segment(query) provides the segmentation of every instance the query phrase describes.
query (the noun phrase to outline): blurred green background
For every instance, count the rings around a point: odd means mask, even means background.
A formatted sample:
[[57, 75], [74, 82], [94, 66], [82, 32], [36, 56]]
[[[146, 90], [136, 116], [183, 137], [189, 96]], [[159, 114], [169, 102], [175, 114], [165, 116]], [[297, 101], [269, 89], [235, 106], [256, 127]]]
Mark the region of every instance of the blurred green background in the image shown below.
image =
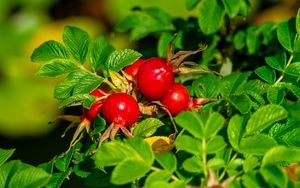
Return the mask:
[[[190, 16], [197, 16], [197, 9], [189, 13], [185, 8], [185, 0], [71, 0], [1, 0], [0, 3], [0, 147], [10, 148], [14, 147], [18, 149], [14, 157], [35, 165], [50, 160], [53, 156], [62, 152], [67, 148], [71, 133], [68, 138], [61, 139], [60, 136], [67, 125], [67, 122], [59, 122], [49, 125], [48, 122], [53, 120], [58, 114], [71, 114], [80, 113], [80, 109], [74, 109], [58, 110], [58, 103], [53, 97], [53, 89], [58, 80], [45, 79], [34, 75], [40, 64], [30, 62], [30, 56], [33, 50], [45, 41], [53, 39], [60, 41], [64, 26], [69, 25], [80, 27], [88, 32], [93, 39], [99, 35], [106, 34], [113, 45], [117, 48], [132, 48], [139, 49], [140, 46], [129, 41], [126, 33], [115, 33], [112, 27], [130, 13], [132, 8], [137, 6], [144, 7], [156, 6], [161, 8], [166, 11], [173, 17], [180, 17], [187, 18]], [[252, 4], [248, 21], [251, 24], [259, 24], [268, 21], [280, 22], [294, 16], [300, 4], [298, 0], [251, 0]], [[142, 41], [147, 42], [147, 39]]]

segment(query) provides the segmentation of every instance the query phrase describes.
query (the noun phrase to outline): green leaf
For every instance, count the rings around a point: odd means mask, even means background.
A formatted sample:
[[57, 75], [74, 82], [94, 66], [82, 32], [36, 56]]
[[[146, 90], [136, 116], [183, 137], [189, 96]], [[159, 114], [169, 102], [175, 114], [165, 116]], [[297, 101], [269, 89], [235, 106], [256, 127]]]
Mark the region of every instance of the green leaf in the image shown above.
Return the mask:
[[295, 76], [296, 77], [300, 77], [300, 62], [295, 62], [291, 64], [285, 69], [285, 73], [289, 75]]
[[213, 112], [209, 117], [204, 127], [204, 134], [206, 138], [212, 137], [216, 135], [218, 131], [222, 128], [225, 122], [225, 118], [223, 116], [216, 112]]
[[164, 32], [164, 33], [160, 35], [158, 42], [157, 48], [157, 52], [159, 57], [166, 58], [166, 54], [167, 48], [169, 44], [172, 40], [174, 37], [174, 35], [170, 32]]
[[252, 156], [247, 157], [244, 161], [243, 166], [243, 168], [246, 173], [252, 171], [257, 167], [261, 164], [260, 163], [257, 157], [250, 155]]
[[68, 168], [73, 156], [75, 150], [74, 147], [72, 148], [68, 151], [69, 152], [65, 154], [65, 153], [62, 154], [56, 159], [55, 166], [57, 169], [63, 172], [65, 172]]
[[31, 61], [36, 62], [47, 62], [51, 61], [55, 59], [69, 59], [70, 55], [62, 44], [56, 41], [52, 40], [51, 40], [44, 43], [34, 50], [34, 51], [31, 57]]
[[133, 148], [128, 145], [118, 141], [113, 141], [115, 142], [108, 142], [101, 145], [101, 146], [96, 152], [94, 156], [96, 166], [98, 167], [109, 166], [114, 166], [121, 162], [123, 160], [132, 158], [133, 159], [138, 158], [138, 155]]
[[242, 30], [238, 31], [234, 36], [234, 38], [233, 42], [235, 46], [236, 49], [239, 50], [243, 49], [245, 47], [246, 43], [246, 35], [244, 31]]
[[221, 150], [226, 147], [227, 144], [225, 142], [223, 137], [218, 135], [214, 137], [207, 142], [206, 150], [207, 154], [212, 154], [217, 152]]
[[284, 162], [291, 163], [295, 163], [300, 162], [300, 157], [299, 159], [300, 153], [300, 149], [298, 148], [289, 148], [285, 146], [281, 145], [282, 146], [277, 146], [271, 149], [267, 152], [265, 154], [262, 160], [262, 165], [269, 164], [269, 163], [276, 164]]
[[299, 136], [300, 132], [300, 128], [298, 123], [298, 127], [293, 127], [295, 128], [291, 130], [285, 133], [286, 134], [282, 137], [282, 141], [283, 139], [285, 143], [289, 146], [293, 146], [300, 147], [300, 138]]
[[42, 187], [46, 185], [50, 178], [50, 175], [43, 170], [39, 168], [37, 168], [27, 164], [21, 163], [21, 161], [14, 161], [14, 160], [6, 163], [1, 166], [0, 167], [0, 187], [14, 188], [18, 187], [19, 188], [40, 187]]
[[78, 94], [87, 94], [98, 88], [101, 84], [103, 82], [104, 78], [101, 77], [88, 72], [88, 74], [87, 74], [82, 77], [81, 78], [74, 87], [73, 90], [73, 95]]
[[156, 160], [163, 168], [171, 173], [173, 173], [177, 168], [177, 160], [175, 155], [171, 152], [168, 152], [164, 153], [159, 153], [155, 154], [155, 158]]
[[247, 28], [246, 33], [246, 44], [248, 53], [251, 55], [255, 54], [259, 49], [261, 45], [261, 42], [259, 36], [260, 33], [257, 26], [249, 26], [251, 27]]
[[223, 23], [224, 15], [225, 12], [221, 4], [216, 0], [202, 0], [200, 3], [199, 9], [198, 22], [200, 27], [202, 31], [205, 35], [209, 35], [214, 33], [218, 31], [221, 27]]
[[255, 73], [262, 79], [268, 83], [270, 84], [274, 84], [276, 79], [276, 75], [274, 70], [266, 66], [261, 66], [263, 67], [260, 67], [256, 69], [255, 68]]
[[244, 187], [249, 188], [261, 188], [261, 184], [260, 180], [261, 181], [259, 177], [256, 174], [256, 172], [250, 172], [246, 173], [246, 174], [242, 176], [242, 182], [244, 186]]
[[89, 101], [90, 105], [91, 104], [96, 101], [96, 97], [92, 96], [88, 94], [77, 94], [75, 95], [74, 95], [64, 100], [60, 103], [59, 108], [62, 108], [66, 107], [79, 105], [83, 104], [84, 101]]
[[243, 117], [236, 114], [230, 119], [229, 124], [227, 129], [227, 133], [229, 141], [233, 148], [238, 149], [239, 147], [239, 145], [244, 133], [244, 119]]
[[139, 137], [148, 137], [152, 135], [156, 132], [157, 128], [158, 128], [164, 125], [164, 123], [158, 119], [156, 118], [148, 118], [138, 123], [136, 127], [135, 127], [133, 131], [133, 135]]
[[73, 90], [76, 84], [84, 77], [91, 74], [85, 71], [79, 70], [74, 72], [73, 72], [68, 75], [64, 80], [56, 85], [54, 93], [54, 97], [58, 99], [65, 99], [69, 97], [73, 94]]
[[212, 169], [217, 170], [221, 168], [225, 167], [225, 163], [224, 159], [215, 157], [215, 158], [210, 159], [207, 163], [208, 167]]
[[142, 161], [134, 159], [126, 159], [119, 163], [114, 169], [111, 176], [111, 181], [113, 184], [120, 185], [132, 182], [133, 181], [146, 175], [146, 173], [150, 170], [150, 166], [144, 161]]
[[147, 178], [145, 184], [145, 188], [147, 188], [152, 185], [151, 184], [156, 182], [159, 181], [163, 181], [168, 182], [172, 175], [169, 171], [163, 170], [158, 170], [160, 171], [155, 171], [150, 174]]
[[107, 61], [109, 56], [114, 50], [113, 46], [110, 45], [106, 37], [102, 36], [100, 37], [99, 37], [92, 43], [91, 48], [91, 53], [90, 57], [91, 65], [92, 69], [97, 72], [99, 71], [101, 67], [105, 66], [105, 62]]
[[65, 179], [66, 179], [71, 175], [72, 171], [72, 169], [70, 168], [64, 172], [56, 173], [52, 174], [50, 181], [47, 183], [46, 188], [54, 188], [61, 187], [61, 186]]
[[113, 70], [117, 72], [121, 70], [123, 68], [129, 65], [130, 65], [141, 57], [141, 54], [133, 50], [129, 49], [126, 49], [122, 50], [116, 50], [112, 52], [109, 56], [107, 61], [105, 65], [105, 68], [109, 70]]
[[145, 162], [148, 163], [149, 166], [151, 166], [154, 161], [154, 154], [152, 150], [150, 145], [144, 140], [140, 138], [136, 137], [133, 138], [125, 140], [125, 143], [131, 146]]
[[73, 63], [71, 61], [65, 60], [56, 59], [48, 63], [43, 64], [40, 68], [36, 74], [39, 76], [48, 77], [57, 77], [67, 73], [70, 73], [78, 69], [78, 67]]
[[300, 10], [299, 8], [297, 13], [296, 20], [296, 30], [298, 35], [300, 35]]
[[271, 184], [275, 185], [279, 187], [287, 187], [288, 179], [288, 177], [286, 173], [280, 168], [278, 166], [272, 165], [268, 164], [270, 165], [265, 165], [264, 167], [259, 170], [265, 180]]
[[88, 33], [76, 27], [68, 26], [64, 27], [63, 40], [67, 47], [70, 51], [75, 59], [80, 63], [82, 64], [85, 62], [87, 55], [90, 41]]
[[14, 153], [15, 149], [4, 149], [0, 148], [0, 166], [6, 162], [12, 155]]
[[195, 173], [199, 173], [203, 171], [203, 166], [202, 161], [199, 157], [195, 156], [194, 156], [190, 158], [189, 158], [184, 161], [182, 165], [185, 170], [189, 172]]
[[144, 8], [143, 11], [144, 11], [150, 15], [161, 23], [167, 25], [171, 24], [172, 23], [172, 19], [168, 13], [159, 8], [155, 7], [150, 7], [148, 8]]
[[229, 96], [229, 98], [228, 99], [231, 104], [240, 111], [241, 114], [245, 114], [249, 112], [252, 106], [252, 102], [250, 98], [246, 94], [243, 94], [239, 95], [233, 95]]
[[175, 145], [178, 150], [183, 150], [189, 153], [196, 155], [201, 155], [202, 153], [202, 143], [198, 140], [190, 136], [186, 135], [178, 135], [175, 141]]
[[261, 134], [257, 134], [259, 135], [249, 136], [251, 137], [242, 138], [239, 146], [240, 150], [241, 153], [246, 154], [260, 155], [264, 155], [268, 150], [277, 145], [276, 141], [271, 137], [267, 135]]
[[280, 82], [279, 85], [280, 88], [281, 86], [286, 88], [291, 92], [299, 99], [300, 97], [300, 88], [298, 86], [291, 84], [293, 83], [288, 83]]
[[294, 43], [296, 35], [296, 30], [295, 19], [293, 18], [288, 21], [284, 22], [280, 24], [279, 25], [277, 29], [277, 37], [281, 45], [288, 51], [292, 53], [294, 52], [298, 52], [299, 50], [300, 49], [295, 49]]
[[174, 118], [175, 122], [181, 127], [185, 129], [197, 138], [202, 138], [203, 132], [203, 123], [201, 119], [201, 116], [196, 112], [192, 112], [184, 111], [182, 112]]
[[250, 133], [258, 131], [262, 131], [278, 121], [285, 119], [288, 115], [288, 113], [282, 106], [273, 104], [268, 104], [270, 105], [266, 105], [260, 108], [255, 112], [253, 114], [250, 118], [246, 126], [246, 133]]
[[192, 10], [197, 6], [200, 1], [201, 0], [186, 0], [185, 5], [187, 9], [187, 10], [191, 11]]
[[208, 74], [195, 80], [192, 85], [193, 88], [199, 88], [199, 90], [195, 90], [195, 93], [197, 97], [210, 98], [217, 98], [219, 94], [220, 90], [220, 79], [216, 76], [212, 74]]
[[243, 90], [243, 86], [247, 81], [247, 80], [251, 74], [251, 72], [246, 72], [240, 73], [236, 72], [224, 77], [221, 81], [221, 91], [222, 95], [227, 95], [237, 93], [239, 94], [239, 90]]
[[267, 93], [267, 97], [270, 103], [275, 104], [280, 104], [282, 103], [285, 96], [286, 95], [285, 88], [275, 86], [271, 86], [270, 88], [269, 86]]
[[283, 71], [285, 68], [287, 60], [287, 57], [285, 52], [281, 52], [279, 53], [278, 53], [273, 56], [266, 57], [265, 60], [268, 65], [274, 69], [281, 71]]
[[222, 2], [224, 6], [226, 12], [229, 16], [231, 18], [235, 17], [239, 12], [241, 4], [242, 1], [240, 0], [222, 0]]

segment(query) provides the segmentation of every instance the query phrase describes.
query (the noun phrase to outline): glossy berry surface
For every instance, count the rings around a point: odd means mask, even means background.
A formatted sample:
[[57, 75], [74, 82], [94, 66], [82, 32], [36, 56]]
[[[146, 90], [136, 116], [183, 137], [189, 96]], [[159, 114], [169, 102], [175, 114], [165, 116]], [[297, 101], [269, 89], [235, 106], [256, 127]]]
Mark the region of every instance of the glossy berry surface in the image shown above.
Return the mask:
[[181, 84], [175, 83], [174, 83], [169, 90], [165, 96], [161, 99], [161, 103], [168, 109], [171, 114], [172, 115], [176, 115], [180, 113], [181, 111], [186, 110], [188, 109], [191, 101], [189, 93], [185, 86]]
[[107, 98], [104, 102], [102, 109], [102, 116], [107, 122], [117, 124], [123, 126], [129, 126], [137, 122], [140, 113], [138, 104], [136, 100], [130, 95], [125, 93], [114, 93], [107, 97]]
[[[86, 118], [87, 119], [90, 121], [93, 121], [97, 115], [98, 115], [101, 110], [103, 103], [103, 101], [104, 99], [100, 100], [98, 100], [94, 103], [92, 105], [90, 109], [84, 108], [83, 109], [83, 114], [82, 119]], [[98, 98], [104, 97], [107, 93], [102, 90], [99, 89], [92, 91], [90, 95], [94, 96]]]
[[137, 82], [139, 91], [147, 98], [151, 100], [158, 100], [162, 98], [167, 92], [174, 82], [174, 79], [173, 70], [171, 66], [167, 64], [165, 60], [160, 58], [155, 57], [149, 59], [140, 66], [137, 76]]
[[140, 59], [138, 60], [131, 65], [127, 66], [124, 70], [124, 71], [135, 79], [137, 79], [137, 74], [140, 67], [146, 60], [142, 59]]

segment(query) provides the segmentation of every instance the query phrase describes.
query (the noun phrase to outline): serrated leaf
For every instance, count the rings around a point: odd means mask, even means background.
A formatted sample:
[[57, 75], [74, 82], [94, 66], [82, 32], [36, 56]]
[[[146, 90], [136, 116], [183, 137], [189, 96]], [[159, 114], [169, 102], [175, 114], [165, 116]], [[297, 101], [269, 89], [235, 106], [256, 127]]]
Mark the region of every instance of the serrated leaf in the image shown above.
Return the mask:
[[70, 169], [69, 169], [64, 172], [56, 173], [52, 174], [51, 178], [48, 183], [47, 182], [46, 188], [56, 188], [61, 187], [61, 186], [65, 179], [66, 179], [71, 175], [72, 171], [71, 167]]
[[63, 40], [67, 47], [70, 51], [75, 59], [80, 63], [82, 64], [85, 62], [89, 48], [89, 43], [90, 41], [88, 33], [76, 27], [68, 26], [64, 27]]
[[199, 173], [203, 171], [203, 164], [201, 159], [195, 156], [192, 157], [187, 159], [183, 162], [182, 166], [186, 171], [194, 173]]
[[113, 184], [120, 185], [132, 182], [133, 181], [146, 175], [146, 173], [150, 170], [150, 166], [144, 161], [142, 161], [134, 159], [126, 159], [119, 163], [114, 169], [111, 176], [111, 181]]
[[234, 40], [233, 41], [236, 49], [239, 50], [243, 49], [245, 47], [246, 43], [246, 35], [244, 31], [242, 30], [238, 31], [234, 36]]
[[133, 50], [129, 49], [126, 49], [122, 50], [117, 50], [113, 52], [109, 55], [108, 59], [105, 65], [105, 68], [109, 70], [113, 70], [117, 72], [129, 65], [130, 65], [141, 57], [141, 54]]
[[288, 182], [288, 178], [287, 174], [282, 169], [277, 166], [273, 165], [268, 164], [270, 165], [266, 165], [259, 170], [265, 180], [271, 184], [275, 185], [279, 187], [286, 187]]
[[234, 147], [232, 148], [238, 149], [239, 147], [240, 142], [242, 137], [243, 137], [244, 131], [244, 119], [243, 117], [236, 114], [230, 119], [229, 124], [227, 129], [227, 133], [230, 144]]
[[216, 112], [213, 112], [209, 117], [204, 127], [204, 134], [206, 138], [212, 137], [216, 135], [218, 131], [222, 128], [225, 122], [225, 118], [223, 116]]
[[150, 166], [151, 166], [154, 161], [154, 154], [150, 146], [147, 142], [140, 138], [136, 137], [133, 138], [125, 140], [125, 142], [126, 144], [131, 146], [145, 162]]
[[133, 131], [133, 135], [135, 136], [142, 137], [148, 137], [155, 133], [157, 129], [158, 128], [164, 125], [164, 123], [158, 119], [156, 118], [148, 118], [142, 121], [137, 124]]
[[226, 147], [227, 144], [225, 142], [223, 137], [218, 135], [212, 138], [207, 142], [206, 149], [206, 153], [208, 154], [212, 154], [217, 152], [221, 150]]
[[223, 24], [224, 14], [225, 12], [221, 4], [216, 0], [203, 0], [200, 2], [199, 9], [198, 22], [200, 27], [202, 31], [205, 35], [209, 35], [214, 33], [218, 31], [222, 25]]
[[296, 77], [300, 77], [300, 62], [294, 62], [288, 66], [285, 70], [285, 73], [289, 75], [295, 76]]
[[65, 153], [60, 156], [56, 159], [55, 166], [57, 169], [63, 172], [65, 172], [68, 168], [73, 156], [75, 150], [73, 149], [75, 148], [72, 148], [68, 151], [69, 152], [65, 154]]
[[248, 95], [244, 94], [240, 94], [242, 95], [233, 95], [229, 96], [229, 98], [228, 99], [231, 104], [240, 111], [241, 114], [245, 114], [249, 112], [252, 106], [252, 102]]
[[78, 69], [78, 68], [75, 64], [70, 61], [66, 60], [61, 60], [57, 59], [47, 63], [43, 64], [40, 68], [36, 74], [39, 76], [48, 77], [57, 77], [63, 75], [67, 73], [70, 73]]
[[251, 27], [247, 28], [246, 33], [246, 41], [247, 51], [250, 55], [254, 54], [259, 50], [261, 43], [259, 36], [260, 33], [257, 26], [249, 26]]
[[300, 97], [300, 88], [298, 86], [294, 85], [291, 83], [280, 82], [279, 84], [280, 88], [281, 86], [286, 88], [291, 92], [299, 99]]
[[211, 98], [217, 98], [219, 94], [220, 90], [220, 79], [216, 76], [212, 74], [208, 74], [195, 80], [192, 85], [193, 88], [199, 88], [199, 92], [198, 90], [195, 90], [196, 97]]
[[46, 185], [49, 180], [51, 176], [43, 170], [21, 162], [22, 161], [14, 161], [14, 160], [6, 163], [1, 166], [0, 167], [0, 187], [14, 188], [19, 187], [17, 188], [38, 187], [42, 187]]
[[191, 112], [183, 111], [174, 118], [175, 122], [181, 127], [185, 129], [197, 138], [202, 138], [203, 132], [203, 128], [204, 126], [200, 115], [196, 112]]
[[101, 77], [90, 73], [88, 73], [80, 79], [74, 87], [73, 90], [73, 95], [80, 94], [87, 94], [98, 88], [101, 84], [103, 82], [104, 78]]
[[236, 72], [224, 77], [221, 81], [221, 91], [222, 95], [227, 95], [237, 93], [239, 94], [239, 91], [242, 90], [242, 91], [244, 90], [243, 86], [247, 81], [247, 80], [251, 74], [251, 72], [246, 72], [240, 73]]
[[239, 146], [240, 150], [241, 153], [245, 154], [260, 155], [264, 155], [268, 150], [277, 145], [276, 140], [271, 137], [267, 135], [261, 134], [257, 134], [259, 135], [249, 136], [251, 137], [242, 138]]
[[183, 150], [189, 153], [196, 155], [201, 155], [202, 153], [202, 143], [198, 140], [190, 136], [186, 135], [180, 135], [179, 137], [178, 135], [175, 141], [175, 145], [178, 150]]
[[265, 58], [266, 63], [271, 67], [277, 70], [282, 71], [284, 70], [286, 65], [287, 59], [286, 53], [285, 52], [281, 52], [274, 55], [275, 56], [270, 56]]
[[151, 184], [156, 182], [159, 181], [163, 181], [168, 182], [172, 175], [169, 171], [163, 170], [158, 170], [160, 171], [155, 171], [150, 174], [147, 178], [145, 184], [145, 188], [147, 188], [152, 185]]
[[0, 148], [0, 166], [4, 163], [11, 157], [15, 150], [16, 149], [4, 149]]
[[276, 74], [274, 70], [266, 66], [261, 66], [263, 67], [260, 67], [256, 69], [255, 68], [255, 73], [262, 79], [268, 83], [270, 84], [274, 84], [274, 83], [276, 79]]
[[44, 43], [34, 50], [34, 51], [31, 57], [31, 61], [36, 62], [47, 62], [51, 61], [55, 59], [69, 59], [69, 54], [65, 48], [62, 44], [56, 41], [52, 40], [51, 40]]
[[87, 100], [90, 101], [90, 105], [91, 104], [96, 101], [96, 97], [92, 96], [88, 94], [77, 94], [75, 95], [74, 95], [64, 100], [60, 103], [59, 108], [70, 107], [68, 106], [82, 105], [83, 102]]
[[296, 127], [290, 131], [287, 132], [282, 138], [283, 141], [289, 146], [291, 146], [300, 147], [300, 139], [299, 135], [300, 133], [300, 127]]
[[156, 160], [163, 168], [171, 173], [173, 173], [177, 168], [177, 160], [175, 155], [171, 152], [168, 152], [164, 153], [159, 153], [155, 154], [155, 158]]
[[285, 146], [281, 145], [282, 146], [277, 146], [271, 149], [266, 153], [265, 154], [262, 160], [262, 163], [263, 165], [271, 163], [274, 164], [283, 163], [281, 162], [293, 163], [300, 162], [300, 150], [297, 148], [289, 148]]
[[293, 18], [288, 21], [284, 22], [280, 24], [279, 25], [277, 29], [277, 37], [281, 45], [288, 51], [293, 53], [294, 52], [298, 52], [299, 49], [295, 49], [294, 43], [296, 35], [296, 30], [295, 19]]
[[197, 6], [200, 1], [201, 0], [187, 0], [185, 1], [185, 5], [187, 9], [187, 10], [191, 11], [192, 10]]
[[91, 65], [92, 69], [97, 72], [99, 71], [101, 67], [105, 66], [105, 62], [107, 61], [109, 56], [114, 50], [113, 46], [110, 45], [106, 37], [102, 36], [100, 37], [99, 37], [92, 43], [91, 48], [91, 53], [90, 57]]
[[267, 97], [270, 103], [273, 104], [280, 104], [282, 103], [284, 98], [286, 94], [285, 89], [280, 87], [272, 86], [270, 88], [269, 86], [267, 93]]
[[246, 133], [250, 133], [258, 131], [258, 132], [262, 131], [278, 121], [285, 119], [288, 115], [288, 113], [282, 106], [273, 104], [269, 104], [261, 107], [255, 112], [253, 114], [250, 118], [246, 126]]
[[242, 1], [240, 0], [222, 0], [222, 2], [224, 6], [225, 10], [229, 16], [231, 18], [235, 17], [239, 12], [241, 4]]

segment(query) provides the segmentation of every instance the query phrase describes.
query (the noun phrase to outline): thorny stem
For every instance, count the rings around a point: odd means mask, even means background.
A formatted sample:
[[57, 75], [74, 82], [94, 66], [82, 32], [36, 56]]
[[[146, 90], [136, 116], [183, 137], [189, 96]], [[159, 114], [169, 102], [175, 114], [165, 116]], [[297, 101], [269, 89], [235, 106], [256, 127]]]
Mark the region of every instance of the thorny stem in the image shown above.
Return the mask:
[[229, 164], [234, 160], [235, 160], [238, 155], [238, 153], [235, 153], [235, 154], [230, 160], [228, 164], [228, 166], [227, 164], [219, 178], [219, 181], [221, 181], [224, 177], [228, 168]]
[[[159, 171], [162, 169], [156, 168], [158, 167], [151, 166], [151, 170], [154, 171]], [[172, 174], [171, 179], [173, 179], [175, 181], [179, 181], [179, 178]]]
[[[291, 63], [294, 57], [294, 54], [291, 54], [288, 60], [287, 64], [285, 68], [287, 68]], [[283, 72], [276, 82], [273, 84], [275, 85], [279, 83], [280, 83], [280, 82], [284, 77], [284, 72]]]

